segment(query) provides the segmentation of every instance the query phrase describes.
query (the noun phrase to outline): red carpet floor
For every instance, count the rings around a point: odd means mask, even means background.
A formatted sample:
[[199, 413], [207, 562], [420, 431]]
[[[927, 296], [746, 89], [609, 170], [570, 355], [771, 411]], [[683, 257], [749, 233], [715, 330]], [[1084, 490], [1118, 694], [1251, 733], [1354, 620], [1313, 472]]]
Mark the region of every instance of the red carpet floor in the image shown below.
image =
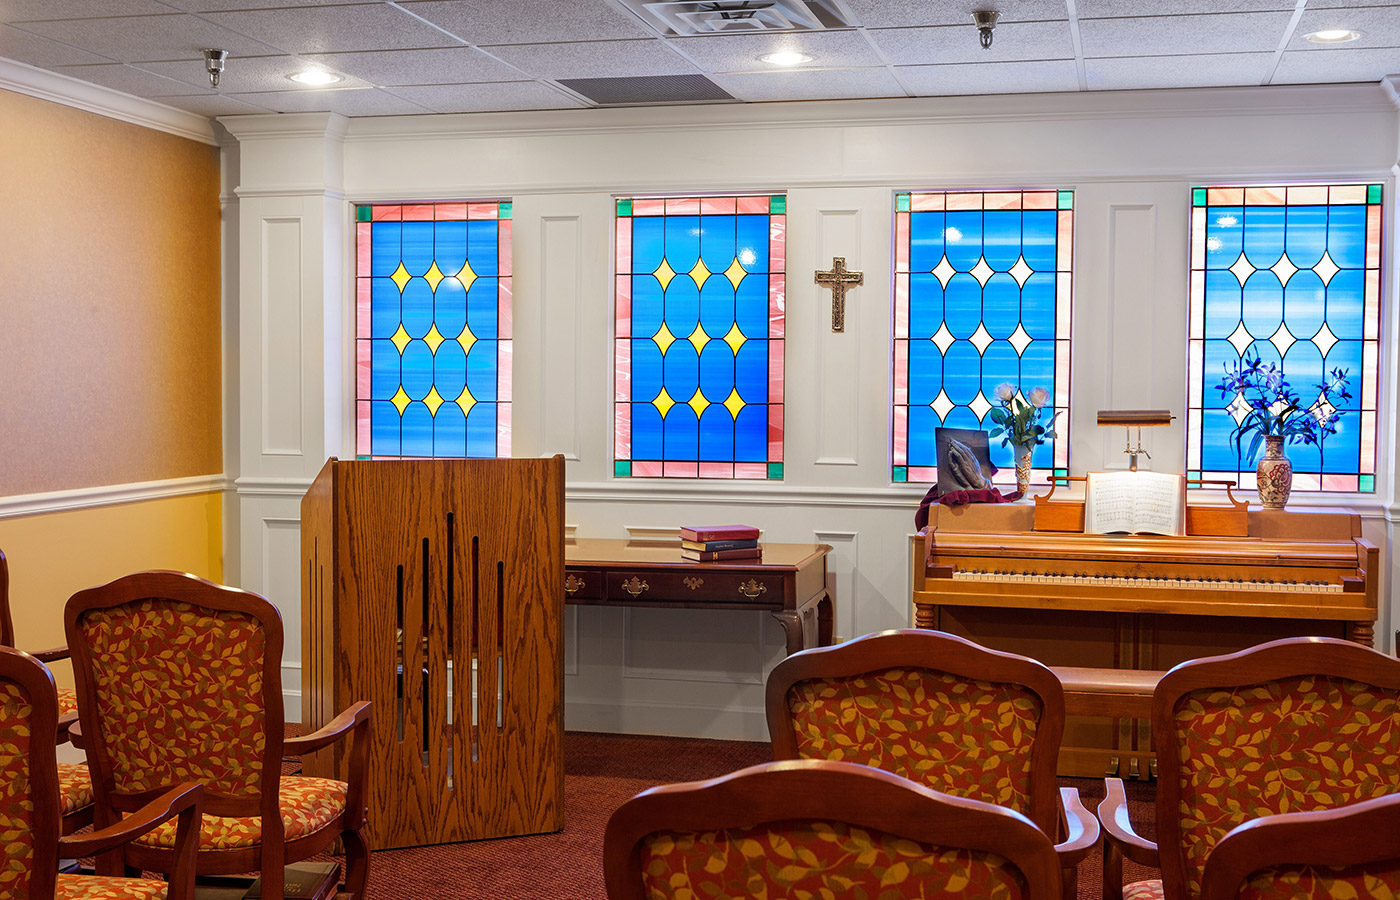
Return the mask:
[[[601, 864], [602, 837], [607, 820], [616, 807], [637, 792], [655, 785], [708, 778], [771, 759], [769, 745], [757, 743], [582, 733], [568, 733], [565, 743], [565, 828], [555, 834], [375, 852], [372, 859], [369, 889], [371, 900], [406, 898], [441, 898], [451, 900], [605, 900]], [[1139, 832], [1150, 838], [1151, 785], [1128, 783], [1129, 795]], [[1080, 867], [1080, 900], [1099, 900], [1099, 856], [1097, 852]], [[1092, 808], [1102, 796], [1102, 782], [1085, 779], [1063, 779], [1061, 784], [1079, 787], [1086, 804]], [[1129, 863], [1124, 874], [1132, 880], [1153, 875]]]

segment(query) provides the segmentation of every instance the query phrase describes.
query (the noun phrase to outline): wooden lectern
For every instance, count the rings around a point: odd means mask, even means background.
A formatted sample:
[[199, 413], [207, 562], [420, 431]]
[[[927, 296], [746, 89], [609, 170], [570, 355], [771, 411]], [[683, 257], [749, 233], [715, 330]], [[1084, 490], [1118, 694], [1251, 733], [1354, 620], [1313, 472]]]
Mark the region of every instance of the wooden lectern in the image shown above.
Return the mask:
[[[368, 825], [374, 850], [561, 830], [563, 823], [563, 678], [562, 659], [564, 462], [560, 456], [549, 459], [378, 461], [327, 461], [301, 503], [302, 558], [303, 722], [309, 731], [320, 727], [352, 700], [374, 701]], [[307, 761], [307, 775], [344, 778], [349, 761], [345, 752], [326, 750]]]

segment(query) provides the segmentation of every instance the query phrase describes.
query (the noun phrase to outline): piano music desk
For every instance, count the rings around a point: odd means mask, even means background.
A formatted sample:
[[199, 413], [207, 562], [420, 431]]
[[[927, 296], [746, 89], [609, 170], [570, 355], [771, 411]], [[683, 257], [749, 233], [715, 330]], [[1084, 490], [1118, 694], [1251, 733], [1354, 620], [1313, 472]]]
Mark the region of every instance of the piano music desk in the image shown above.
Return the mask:
[[[1034, 506], [1020, 503], [971, 505], [963, 508], [931, 507], [930, 526], [912, 540], [913, 624], [955, 633], [996, 649], [1023, 654], [1053, 666], [1103, 672], [1107, 681], [1132, 681], [1135, 676], [1107, 670], [1137, 670], [1146, 679], [1187, 659], [1233, 651], [1282, 636], [1321, 635], [1346, 638], [1370, 646], [1377, 612], [1378, 549], [1361, 535], [1359, 517], [1347, 510], [1249, 511], [1247, 537], [1111, 535], [1034, 531]], [[1149, 723], [1108, 701], [1143, 702], [1151, 687], [1114, 685], [1096, 692], [1090, 679], [1078, 678], [1073, 706], [1102, 694], [1096, 719], [1070, 713], [1060, 773], [1099, 776], [1119, 765], [1137, 763], [1138, 774], [1146, 775], [1151, 761]]]

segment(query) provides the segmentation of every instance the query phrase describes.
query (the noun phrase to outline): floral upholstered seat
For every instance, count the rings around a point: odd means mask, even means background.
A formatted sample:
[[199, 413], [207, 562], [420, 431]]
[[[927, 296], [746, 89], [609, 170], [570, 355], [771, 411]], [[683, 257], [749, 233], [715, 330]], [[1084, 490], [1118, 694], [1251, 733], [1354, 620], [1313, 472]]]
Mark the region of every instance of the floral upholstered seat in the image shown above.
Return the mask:
[[[0, 897], [29, 900], [189, 900], [193, 895], [194, 836], [203, 788], [195, 783], [182, 785], [135, 812], [125, 824], [96, 834], [60, 838], [60, 813], [70, 798], [58, 798], [60, 778], [52, 736], [58, 717], [57, 694], [49, 671], [33, 657], [7, 647], [0, 647]], [[141, 835], [177, 814], [184, 837], [171, 851], [177, 862], [171, 883], [141, 879], [87, 877], [57, 874], [59, 857], [76, 858], [107, 850]]]
[[89, 769], [86, 763], [58, 763], [57, 768], [60, 786], [59, 794], [61, 815], [65, 817], [91, 806], [94, 800], [94, 790]]
[[1057, 792], [1056, 765], [1064, 719], [1064, 690], [1053, 671], [1034, 660], [990, 650], [947, 633], [912, 629], [871, 635], [831, 647], [816, 648], [789, 656], [772, 671], [767, 682], [767, 713], [775, 758], [849, 761], [877, 767], [947, 794], [1001, 805], [1026, 815], [1053, 839], [1059, 834], [1062, 813], [1068, 825], [1060, 856], [1067, 873], [1066, 894], [1073, 895], [1073, 870], [1097, 840], [1098, 826], [1071, 788]]
[[58, 707], [60, 717], [77, 712], [78, 705], [77, 700], [77, 695], [74, 689], [60, 687], [58, 690]]
[[[72, 596], [66, 609], [66, 626], [80, 698], [81, 732], [88, 747], [96, 793], [95, 825], [117, 821], [135, 798], [177, 782], [199, 780], [217, 800], [202, 820], [195, 865], [200, 874], [219, 875], [259, 871], [269, 891], [284, 865], [320, 853], [342, 838], [346, 853], [345, 892], [360, 895], [368, 871], [363, 774], [367, 768], [369, 704], [359, 703], [313, 736], [284, 740], [280, 674], [283, 638], [279, 613], [263, 597], [179, 573], [146, 571]], [[283, 752], [309, 753], [353, 733], [350, 771], [360, 773], [355, 784], [320, 778], [280, 775]], [[122, 849], [121, 855], [97, 859], [100, 874], [116, 874], [125, 867], [168, 872], [177, 831], [167, 823]]]
[[1217, 844], [1233, 829], [1253, 820], [1297, 812], [1330, 810], [1400, 791], [1400, 661], [1352, 643], [1320, 638], [1298, 638], [1269, 643], [1235, 654], [1183, 663], [1164, 676], [1154, 694], [1153, 736], [1160, 768], [1156, 810], [1158, 843], [1154, 845], [1110, 822], [1125, 822], [1122, 783], [1112, 778], [1099, 814], [1111, 839], [1105, 853], [1105, 885], [1121, 885], [1121, 855], [1162, 869], [1162, 880], [1123, 886], [1123, 896], [1132, 900], [1195, 900], [1201, 896], [1203, 874]]
[[1061, 892], [1059, 861], [1047, 836], [1024, 816], [1000, 807], [934, 792], [887, 772], [849, 763], [804, 760], [762, 764], [713, 781], [656, 788], [633, 797], [612, 816], [604, 840], [604, 866], [609, 900], [784, 898], [859, 897], [965, 897], [969, 900], [1055, 900]]

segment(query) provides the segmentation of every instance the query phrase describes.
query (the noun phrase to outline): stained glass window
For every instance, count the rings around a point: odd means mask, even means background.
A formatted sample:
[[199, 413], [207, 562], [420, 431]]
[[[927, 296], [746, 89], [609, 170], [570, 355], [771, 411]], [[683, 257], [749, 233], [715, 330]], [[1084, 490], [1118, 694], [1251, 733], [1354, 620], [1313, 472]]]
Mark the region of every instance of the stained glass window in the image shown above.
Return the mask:
[[[1028, 190], [1024, 191], [900, 193], [896, 195], [893, 378], [892, 482], [933, 482], [937, 480], [934, 430], [940, 426], [990, 431], [994, 424], [986, 416], [996, 403], [995, 388], [1006, 381], [1017, 387], [1022, 397], [1038, 386], [1051, 391], [1042, 425], [1053, 410], [1058, 439], [1038, 446], [1032, 453], [1032, 479], [1068, 473], [1070, 344], [1073, 242], [1073, 192], [1068, 190]], [[991, 461], [1001, 469], [997, 481], [1015, 483], [1012, 450], [992, 440]]]
[[785, 276], [785, 195], [618, 199], [616, 208], [615, 475], [619, 477], [783, 478], [783, 380]]
[[356, 335], [356, 450], [358, 458], [451, 457], [509, 457], [511, 442], [511, 202], [463, 202], [357, 206]]
[[1305, 405], [1317, 400], [1324, 373], [1336, 368], [1348, 370], [1352, 400], [1343, 402], [1336, 432], [1317, 446], [1290, 443], [1285, 451], [1294, 468], [1293, 490], [1371, 492], [1375, 490], [1379, 341], [1381, 184], [1192, 188], [1192, 208], [1187, 462], [1189, 477], [1236, 480], [1244, 488], [1255, 489], [1254, 458], [1240, 458], [1230, 434], [1247, 411], [1236, 397], [1222, 397], [1216, 387], [1227, 366], [1237, 364], [1245, 353], [1279, 365]]

